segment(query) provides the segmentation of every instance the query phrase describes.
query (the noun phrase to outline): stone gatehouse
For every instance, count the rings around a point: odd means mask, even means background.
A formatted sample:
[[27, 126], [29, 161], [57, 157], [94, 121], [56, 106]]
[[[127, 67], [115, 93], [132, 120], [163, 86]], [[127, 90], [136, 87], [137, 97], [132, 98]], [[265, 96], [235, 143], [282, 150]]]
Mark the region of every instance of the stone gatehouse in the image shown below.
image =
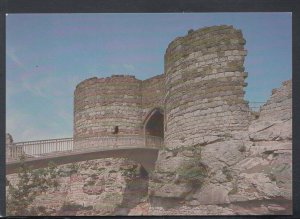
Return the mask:
[[[247, 103], [244, 99], [244, 88], [248, 84], [244, 82], [247, 75], [243, 66], [247, 52], [244, 48], [245, 42], [241, 31], [226, 25], [203, 28], [195, 31], [191, 29], [186, 36], [177, 38], [170, 43], [166, 50], [164, 64], [164, 74], [153, 77], [146, 80], [141, 80], [129, 75], [115, 75], [105, 78], [99, 78], [95, 77], [85, 80], [78, 84], [74, 93], [74, 148], [88, 147], [91, 139], [106, 136], [130, 136], [137, 135], [155, 136], [163, 138], [165, 147], [171, 148], [194, 144], [212, 136], [233, 131], [247, 130], [251, 119], [251, 111]], [[102, 144], [98, 139], [97, 143]]]

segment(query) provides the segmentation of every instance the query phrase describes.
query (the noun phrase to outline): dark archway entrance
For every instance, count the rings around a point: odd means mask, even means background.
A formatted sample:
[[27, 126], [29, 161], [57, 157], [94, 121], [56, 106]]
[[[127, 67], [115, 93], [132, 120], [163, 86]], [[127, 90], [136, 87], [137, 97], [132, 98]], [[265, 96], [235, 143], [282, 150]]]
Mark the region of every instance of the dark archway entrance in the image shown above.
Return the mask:
[[144, 125], [144, 134], [146, 135], [155, 136], [159, 137], [164, 138], [164, 116], [162, 110], [158, 109], [160, 108], [155, 108], [149, 113], [145, 120]]

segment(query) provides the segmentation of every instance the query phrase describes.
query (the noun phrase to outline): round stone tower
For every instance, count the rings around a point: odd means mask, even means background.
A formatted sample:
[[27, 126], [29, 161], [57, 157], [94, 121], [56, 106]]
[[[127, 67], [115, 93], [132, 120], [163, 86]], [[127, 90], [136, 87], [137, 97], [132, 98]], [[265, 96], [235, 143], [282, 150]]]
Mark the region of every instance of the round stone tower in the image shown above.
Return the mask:
[[165, 84], [166, 93], [165, 98], [165, 147], [172, 148], [184, 146], [189, 146], [200, 143], [205, 143], [205, 139], [211, 139], [215, 136], [225, 135], [233, 131], [246, 130], [249, 124], [249, 109], [248, 104], [244, 99], [244, 88], [247, 84], [244, 81], [247, 76], [243, 66], [244, 58], [247, 53], [244, 49], [245, 41], [240, 30], [235, 29], [231, 26], [223, 25], [204, 28], [195, 31], [190, 30], [186, 36], [177, 38], [169, 44], [165, 54], [165, 75], [166, 79]]
[[96, 146], [95, 144], [101, 144], [101, 137], [135, 135], [140, 134], [141, 130], [141, 100], [140, 81], [133, 76], [125, 75], [113, 75], [112, 77], [104, 78], [90, 78], [78, 84], [74, 93], [74, 149]]

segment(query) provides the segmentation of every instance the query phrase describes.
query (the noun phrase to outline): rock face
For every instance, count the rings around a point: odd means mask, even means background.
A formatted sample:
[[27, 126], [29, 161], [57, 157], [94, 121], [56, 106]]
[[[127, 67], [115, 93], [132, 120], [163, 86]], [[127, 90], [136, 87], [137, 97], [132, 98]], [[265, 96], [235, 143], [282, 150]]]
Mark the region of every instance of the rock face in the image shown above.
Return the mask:
[[[123, 159], [105, 158], [107, 159], [92, 160], [84, 162], [79, 162], [68, 165], [64, 165], [58, 166], [59, 172], [58, 180], [59, 184], [58, 189], [51, 189], [40, 195], [35, 199], [31, 206], [39, 207], [40, 209], [44, 209], [43, 215], [127, 215], [129, 211], [142, 201], [147, 194], [148, 181], [146, 176], [141, 172], [141, 166], [135, 162]], [[7, 179], [13, 184], [17, 183], [17, 174], [7, 175]]]
[[264, 198], [281, 197], [290, 200], [292, 199], [292, 81], [290, 80], [282, 83], [281, 87], [272, 91], [272, 96], [262, 108], [258, 119], [252, 122], [249, 128], [249, 137], [253, 145], [250, 149], [252, 156], [248, 157], [250, 159], [255, 156], [259, 157], [265, 162], [255, 162], [250, 165], [254, 166], [249, 170], [249, 164], [246, 171], [250, 174], [256, 174], [255, 176], [245, 175], [246, 178], [257, 178], [257, 182], [252, 182], [252, 184], [257, 184], [257, 189], [263, 193]]
[[292, 129], [291, 131], [292, 123], [292, 81], [291, 80], [283, 82], [280, 88], [272, 90], [272, 95], [265, 105], [262, 106], [258, 120], [252, 123], [249, 128], [250, 135], [250, 139], [254, 141], [279, 141], [292, 140]]
[[[283, 82], [281, 87], [272, 91], [272, 96], [261, 109], [259, 118], [253, 120], [246, 131], [233, 131], [227, 136], [221, 136], [210, 141], [202, 141], [194, 147], [191, 154], [191, 148], [184, 147], [180, 150], [174, 150], [162, 151], [157, 162], [154, 177], [150, 178], [149, 194], [156, 198], [152, 201], [148, 213], [155, 215], [206, 215], [215, 214], [219, 215], [236, 214], [292, 214], [292, 85], [292, 80]], [[201, 184], [192, 186], [175, 181], [178, 174], [178, 168], [195, 158], [207, 165], [208, 173]], [[170, 188], [170, 192], [166, 192], [165, 184]]]

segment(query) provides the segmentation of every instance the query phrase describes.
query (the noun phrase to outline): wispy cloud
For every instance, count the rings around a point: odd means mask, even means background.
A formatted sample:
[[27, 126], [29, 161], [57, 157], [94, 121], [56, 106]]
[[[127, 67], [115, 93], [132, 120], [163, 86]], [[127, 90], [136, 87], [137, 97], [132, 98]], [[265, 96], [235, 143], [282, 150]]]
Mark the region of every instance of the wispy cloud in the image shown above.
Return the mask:
[[[23, 109], [10, 109], [7, 114], [6, 119], [6, 132], [11, 134], [15, 142], [22, 141], [36, 140], [43, 139], [59, 138], [64, 137], [72, 137], [72, 129], [70, 125], [70, 128], [66, 128], [67, 124], [65, 126], [60, 123], [61, 119], [53, 120], [49, 121], [49, 118], [38, 118], [33, 115], [28, 113]], [[63, 116], [66, 120], [70, 120], [71, 124], [72, 119], [69, 117], [73, 117], [66, 112], [61, 109], [57, 110], [63, 112], [63, 114], [58, 116], [60, 117]], [[49, 117], [53, 117], [50, 114]]]
[[[73, 93], [75, 86], [80, 78], [72, 76], [54, 77], [56, 75], [44, 77], [37, 75], [33, 75], [26, 79], [19, 81], [7, 80], [7, 106], [6, 122], [7, 132], [11, 133], [16, 140], [17, 141], [22, 141], [66, 137], [72, 136], [73, 106], [72, 108]], [[36, 98], [36, 100], [40, 99], [45, 103], [46, 98], [46, 105], [41, 105], [32, 111], [39, 113], [37, 114], [31, 112], [34, 106], [27, 105], [25, 106], [15, 101], [16, 99], [28, 96], [28, 93]]]
[[19, 85], [21, 84], [12, 81], [10, 80], [6, 80], [6, 97], [9, 99], [15, 97], [13, 96], [23, 91], [25, 90]]
[[[30, 115], [29, 115], [25, 113], [21, 110], [16, 108], [17, 109], [11, 109], [7, 111], [6, 120], [6, 132], [12, 134], [14, 141], [21, 141], [25, 140], [34, 139], [34, 135], [35, 137], [37, 135], [32, 132], [33, 129], [36, 129], [32, 127], [33, 121], [30, 121]], [[35, 133], [41, 132], [41, 130], [37, 129]], [[27, 133], [31, 130], [31, 134]]]
[[22, 85], [23, 89], [31, 93], [32, 95], [40, 97], [63, 97], [69, 94], [72, 94], [74, 86], [78, 80], [78, 78], [74, 78], [63, 76], [65, 77], [58, 77], [54, 75], [46, 76], [39, 76], [31, 78], [30, 79], [24, 80], [21, 83], [21, 87]]
[[9, 58], [16, 64], [20, 67], [23, 67], [24, 66], [22, 62], [21, 62], [19, 58], [16, 54], [16, 52], [14, 48], [10, 47], [7, 49], [7, 57]]

